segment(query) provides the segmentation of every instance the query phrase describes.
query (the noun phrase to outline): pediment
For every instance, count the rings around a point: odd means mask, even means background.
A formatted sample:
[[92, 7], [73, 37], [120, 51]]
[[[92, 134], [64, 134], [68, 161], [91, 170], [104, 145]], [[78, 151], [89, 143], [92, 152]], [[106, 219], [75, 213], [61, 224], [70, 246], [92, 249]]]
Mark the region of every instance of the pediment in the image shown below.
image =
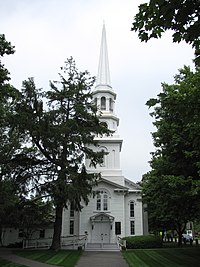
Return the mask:
[[124, 191], [128, 191], [128, 187], [120, 185], [120, 184], [115, 183], [103, 178], [100, 178], [98, 182], [98, 184], [103, 183], [105, 183], [111, 185], [114, 189], [115, 190]]
[[90, 217], [91, 222], [112, 222], [114, 221], [114, 217], [106, 213], [102, 212], [100, 213], [98, 213]]

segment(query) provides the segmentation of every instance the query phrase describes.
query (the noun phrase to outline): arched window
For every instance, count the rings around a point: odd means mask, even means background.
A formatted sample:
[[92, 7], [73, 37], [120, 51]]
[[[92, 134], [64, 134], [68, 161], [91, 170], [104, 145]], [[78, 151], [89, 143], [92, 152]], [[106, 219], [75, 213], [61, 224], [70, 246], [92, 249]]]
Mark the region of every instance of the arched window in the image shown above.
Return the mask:
[[105, 194], [103, 196], [103, 210], [106, 211], [108, 210], [108, 196], [109, 195]]
[[97, 98], [94, 99], [94, 103], [97, 107]]
[[106, 98], [105, 97], [101, 97], [101, 110], [106, 110]]
[[97, 193], [96, 198], [96, 210], [99, 211], [108, 211], [109, 207], [109, 195], [107, 191], [102, 189], [103, 190], [99, 190]]
[[101, 211], [101, 194], [99, 193], [97, 194], [97, 198], [96, 207], [97, 211]]
[[109, 110], [112, 111], [113, 111], [113, 99], [111, 97], [109, 100]]
[[130, 217], [134, 217], [134, 201], [130, 201]]

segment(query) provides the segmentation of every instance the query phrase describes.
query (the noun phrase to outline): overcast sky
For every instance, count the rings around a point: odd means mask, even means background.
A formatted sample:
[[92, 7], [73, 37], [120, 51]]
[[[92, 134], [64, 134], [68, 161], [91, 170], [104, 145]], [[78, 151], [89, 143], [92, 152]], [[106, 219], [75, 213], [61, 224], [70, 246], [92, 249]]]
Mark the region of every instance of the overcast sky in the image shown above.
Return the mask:
[[150, 168], [148, 162], [151, 157], [150, 153], [154, 150], [151, 134], [154, 130], [148, 108], [145, 104], [148, 99], [156, 96], [161, 90], [161, 82], [173, 83], [173, 77], [183, 65], [192, 65], [193, 51], [191, 47], [185, 43], [173, 44], [171, 34], [167, 33], [159, 40], [152, 40], [147, 43], [140, 43], [136, 33], [130, 31], [133, 19], [138, 9], [139, 4], [146, 0], [43, 0], [0, 0], [0, 33], [4, 33], [6, 37], [15, 47], [15, 54], [4, 59], [4, 63], [11, 73], [12, 82], [17, 88], [21, 88], [22, 81], [30, 77], [34, 77], [38, 88], [47, 88], [50, 80], [54, 80], [58, 78], [57, 74], [66, 59], [72, 56], [75, 60], [80, 71], [88, 70], [92, 76], [96, 76], [97, 72], [103, 21], [105, 21], [111, 80], [112, 86], [117, 95], [115, 107], [117, 116], [120, 118], [119, 133], [123, 141], [121, 156], [121, 166], [124, 176], [133, 181], [140, 181], [142, 177]]

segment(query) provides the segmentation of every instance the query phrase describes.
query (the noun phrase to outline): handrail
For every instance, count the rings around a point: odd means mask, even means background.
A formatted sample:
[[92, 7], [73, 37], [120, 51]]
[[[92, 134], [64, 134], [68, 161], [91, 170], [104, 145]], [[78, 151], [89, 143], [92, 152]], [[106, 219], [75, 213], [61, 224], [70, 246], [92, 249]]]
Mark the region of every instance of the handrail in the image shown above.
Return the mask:
[[117, 239], [117, 244], [119, 249], [122, 250], [126, 250], [126, 240], [121, 238], [121, 237], [118, 236]]

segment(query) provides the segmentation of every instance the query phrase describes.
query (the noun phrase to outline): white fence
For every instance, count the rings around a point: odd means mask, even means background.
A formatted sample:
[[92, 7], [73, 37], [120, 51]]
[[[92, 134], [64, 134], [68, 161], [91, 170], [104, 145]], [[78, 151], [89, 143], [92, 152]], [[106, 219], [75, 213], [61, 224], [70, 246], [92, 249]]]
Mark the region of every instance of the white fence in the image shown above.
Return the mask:
[[[64, 249], [77, 249], [80, 247], [84, 249], [87, 241], [87, 236], [85, 235], [81, 235], [77, 236], [75, 235], [73, 236], [62, 236], [61, 239], [61, 248]], [[32, 239], [27, 239], [23, 240], [23, 247], [24, 249], [31, 248], [49, 248], [51, 245], [52, 241], [52, 237], [48, 238]]]

